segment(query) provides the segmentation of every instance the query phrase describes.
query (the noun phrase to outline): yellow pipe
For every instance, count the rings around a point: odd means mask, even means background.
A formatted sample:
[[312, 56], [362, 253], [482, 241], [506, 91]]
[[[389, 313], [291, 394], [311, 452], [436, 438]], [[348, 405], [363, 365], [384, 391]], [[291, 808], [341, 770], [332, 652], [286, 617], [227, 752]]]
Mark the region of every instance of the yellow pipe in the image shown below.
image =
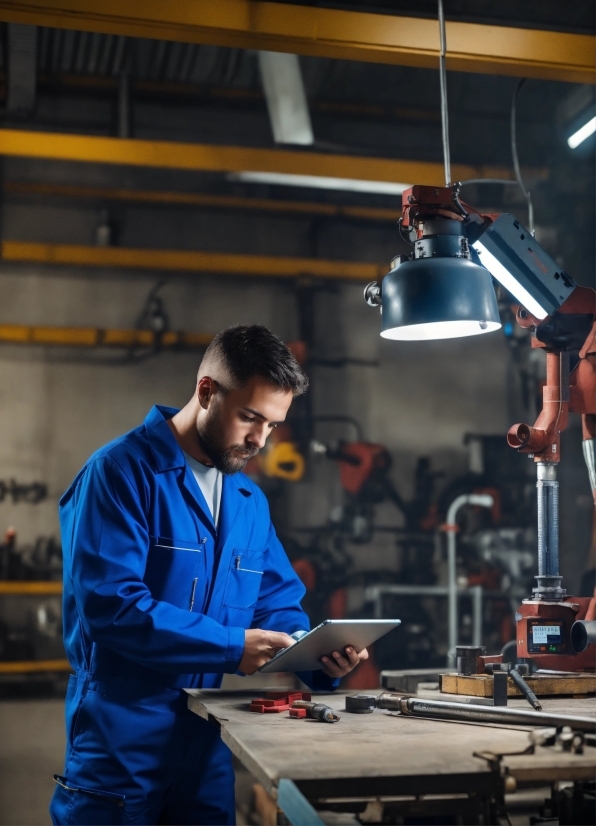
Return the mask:
[[73, 671], [72, 667], [67, 659], [55, 659], [53, 660], [25, 661], [18, 661], [0, 662], [0, 674], [36, 673], [40, 672], [59, 671]]
[[[437, 69], [439, 54], [439, 32], [437, 20], [254, 0], [79, 0], [0, 0], [0, 20], [4, 21], [139, 37], [208, 44], [235, 48], [279, 51], [337, 59], [366, 61]], [[447, 68], [451, 70], [541, 78], [579, 83], [594, 83], [595, 53], [593, 36], [483, 24], [447, 21]]]
[[397, 222], [402, 210], [370, 207], [349, 206], [303, 201], [294, 201], [258, 198], [209, 195], [201, 193], [136, 190], [87, 186], [31, 182], [9, 181], [4, 184], [4, 192], [15, 195], [36, 195], [50, 197], [78, 198], [153, 204], [175, 205], [202, 208], [249, 210], [255, 210], [335, 217], [345, 217], [376, 222]]
[[[204, 348], [211, 342], [213, 336], [209, 334], [172, 331], [164, 333], [160, 338], [149, 330], [84, 328], [14, 325], [0, 325], [0, 343], [31, 344], [54, 346], [69, 346], [92, 347], [102, 346], [115, 347], [149, 347], [158, 344], [162, 347], [187, 349]], [[0, 594], [3, 593], [0, 581]]]
[[2, 260], [7, 261], [56, 265], [163, 270], [190, 272], [222, 273], [246, 276], [283, 277], [310, 276], [333, 279], [367, 281], [382, 278], [388, 269], [386, 264], [376, 263], [243, 254], [212, 253], [199, 251], [144, 249], [6, 241], [2, 243]]
[[0, 583], [0, 595], [60, 595], [62, 592], [62, 582], [54, 581], [16, 581], [2, 580]]
[[[271, 172], [426, 185], [443, 185], [444, 171], [443, 164], [419, 161], [328, 154], [313, 152], [200, 144], [53, 133], [7, 129], [0, 129], [0, 155], [41, 158], [70, 161], [89, 162], [216, 172]], [[452, 164], [452, 180], [466, 180], [472, 178], [512, 178], [509, 168]]]

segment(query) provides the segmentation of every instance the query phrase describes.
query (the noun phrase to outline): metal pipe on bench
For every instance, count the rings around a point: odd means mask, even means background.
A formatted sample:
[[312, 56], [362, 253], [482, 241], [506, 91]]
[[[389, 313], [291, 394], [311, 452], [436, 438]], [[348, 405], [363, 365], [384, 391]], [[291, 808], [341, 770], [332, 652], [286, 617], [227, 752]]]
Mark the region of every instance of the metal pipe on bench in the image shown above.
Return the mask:
[[436, 719], [448, 719], [486, 723], [495, 723], [513, 726], [563, 727], [568, 726], [574, 730], [592, 733], [596, 733], [596, 718], [592, 718], [572, 715], [553, 714], [545, 712], [529, 711], [507, 707], [489, 707], [481, 705], [466, 704], [435, 700], [428, 700], [388, 693], [384, 693], [377, 697], [376, 706], [410, 716], [424, 717]]

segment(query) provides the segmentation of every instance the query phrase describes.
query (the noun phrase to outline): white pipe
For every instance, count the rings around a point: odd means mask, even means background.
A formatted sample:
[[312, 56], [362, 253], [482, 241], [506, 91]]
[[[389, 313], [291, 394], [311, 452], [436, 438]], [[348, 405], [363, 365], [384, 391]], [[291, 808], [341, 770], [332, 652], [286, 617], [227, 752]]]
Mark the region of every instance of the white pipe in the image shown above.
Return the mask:
[[493, 506], [494, 500], [492, 496], [487, 494], [469, 494], [457, 497], [451, 504], [447, 513], [447, 520], [444, 528], [447, 533], [448, 565], [448, 667], [452, 667], [455, 663], [455, 651], [457, 644], [458, 620], [456, 563], [456, 532], [457, 528], [456, 517], [460, 508], [465, 505], [471, 505], [489, 508]]

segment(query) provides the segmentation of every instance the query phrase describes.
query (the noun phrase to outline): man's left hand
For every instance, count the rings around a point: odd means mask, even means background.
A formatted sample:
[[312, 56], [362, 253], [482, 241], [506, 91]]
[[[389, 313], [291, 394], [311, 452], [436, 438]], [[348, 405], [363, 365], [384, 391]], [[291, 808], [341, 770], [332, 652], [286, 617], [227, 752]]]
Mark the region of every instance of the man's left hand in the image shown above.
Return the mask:
[[368, 654], [367, 649], [364, 649], [358, 654], [353, 647], [349, 646], [344, 649], [343, 655], [340, 651], [334, 651], [328, 656], [323, 656], [321, 659], [323, 665], [322, 670], [329, 676], [333, 678], [341, 678], [350, 672], [362, 661], [368, 659]]

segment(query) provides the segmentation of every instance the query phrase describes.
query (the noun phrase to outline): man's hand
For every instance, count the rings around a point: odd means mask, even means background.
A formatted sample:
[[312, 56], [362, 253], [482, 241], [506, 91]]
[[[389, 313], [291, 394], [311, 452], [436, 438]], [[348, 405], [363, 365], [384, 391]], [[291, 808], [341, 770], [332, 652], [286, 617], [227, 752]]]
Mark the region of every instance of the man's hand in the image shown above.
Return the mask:
[[249, 675], [253, 674], [270, 660], [279, 650], [290, 647], [295, 641], [288, 635], [282, 632], [277, 632], [258, 629], [247, 629], [245, 633], [245, 645], [243, 655], [239, 665], [239, 670], [245, 674]]
[[354, 669], [360, 662], [368, 659], [368, 654], [367, 649], [364, 649], [358, 654], [353, 647], [347, 645], [343, 654], [339, 651], [334, 651], [331, 655], [322, 657], [323, 668], [322, 669], [327, 675], [333, 678], [340, 678], [344, 676]]

